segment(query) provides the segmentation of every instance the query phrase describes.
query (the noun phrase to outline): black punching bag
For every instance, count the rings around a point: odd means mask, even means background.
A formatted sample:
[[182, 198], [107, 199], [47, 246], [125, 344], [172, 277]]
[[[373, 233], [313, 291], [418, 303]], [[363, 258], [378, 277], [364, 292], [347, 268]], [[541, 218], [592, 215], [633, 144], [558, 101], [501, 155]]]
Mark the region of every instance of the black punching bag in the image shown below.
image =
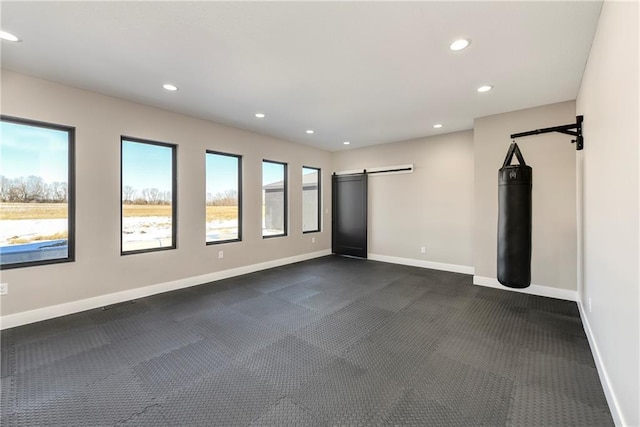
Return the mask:
[[[499, 282], [505, 286], [513, 288], [526, 288], [531, 284], [532, 216], [532, 168], [527, 166], [517, 144], [513, 142], [510, 146], [503, 165], [499, 170], [499, 188], [498, 192], [499, 200], [498, 231], [497, 276]], [[519, 165], [510, 165], [514, 154], [518, 158]]]

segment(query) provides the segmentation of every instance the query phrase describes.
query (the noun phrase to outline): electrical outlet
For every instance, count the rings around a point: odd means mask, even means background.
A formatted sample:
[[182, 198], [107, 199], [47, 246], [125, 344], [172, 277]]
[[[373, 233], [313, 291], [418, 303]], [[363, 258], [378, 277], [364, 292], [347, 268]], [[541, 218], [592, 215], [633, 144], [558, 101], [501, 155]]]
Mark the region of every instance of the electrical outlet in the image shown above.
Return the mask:
[[426, 253], [426, 247], [421, 247], [421, 253], [424, 254]]
[[315, 237], [312, 237], [311, 242], [314, 243], [315, 243], [316, 240]]
[[219, 259], [223, 259], [224, 257], [224, 253], [221, 249], [218, 254]]
[[590, 314], [592, 311], [592, 300], [589, 296], [588, 301], [588, 310]]
[[8, 294], [8, 283], [0, 283], [0, 295], [4, 295]]

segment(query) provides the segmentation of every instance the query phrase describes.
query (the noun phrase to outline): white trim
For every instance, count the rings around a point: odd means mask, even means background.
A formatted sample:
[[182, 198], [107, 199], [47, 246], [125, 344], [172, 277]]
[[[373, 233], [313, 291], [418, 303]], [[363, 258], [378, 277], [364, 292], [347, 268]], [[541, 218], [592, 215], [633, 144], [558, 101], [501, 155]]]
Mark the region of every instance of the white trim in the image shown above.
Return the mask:
[[474, 284], [488, 287], [534, 295], [542, 296], [577, 302], [578, 300], [578, 295], [577, 291], [556, 288], [547, 286], [532, 284], [529, 287], [521, 289], [507, 287], [500, 284], [497, 279], [479, 276], [474, 276], [473, 281]]
[[452, 264], [442, 263], [430, 261], [406, 258], [369, 253], [367, 258], [372, 260], [391, 263], [432, 269], [453, 272], [474, 275], [474, 267]]
[[624, 426], [628, 425], [625, 420], [617, 399], [614, 392], [597, 344], [591, 329], [587, 314], [581, 300], [577, 301], [577, 303], [584, 330], [591, 348], [591, 350], [605, 395], [609, 408], [616, 426]]
[[0, 317], [0, 330], [6, 329], [70, 314], [153, 295], [232, 277], [284, 265], [329, 255], [332, 251], [324, 250], [240, 267], [181, 279], [99, 296], [41, 308]]
[[[366, 168], [354, 170], [338, 171], [333, 173], [336, 175], [340, 175], [359, 174], [365, 171], [369, 173], [373, 172], [372, 176], [381, 175], [406, 174], [410, 174], [414, 172], [414, 164], [403, 164], [401, 165], [387, 166], [370, 168]], [[397, 169], [410, 169], [406, 170], [393, 171]], [[390, 171], [388, 172], [378, 172], [380, 171]]]

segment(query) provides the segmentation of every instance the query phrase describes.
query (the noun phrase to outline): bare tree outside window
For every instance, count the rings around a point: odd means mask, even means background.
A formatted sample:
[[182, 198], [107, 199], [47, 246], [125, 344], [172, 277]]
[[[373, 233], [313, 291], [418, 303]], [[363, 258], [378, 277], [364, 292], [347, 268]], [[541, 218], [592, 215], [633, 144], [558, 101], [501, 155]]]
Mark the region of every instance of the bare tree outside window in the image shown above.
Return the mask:
[[176, 149], [174, 145], [122, 137], [122, 184], [121, 189], [122, 211], [122, 232], [121, 237], [123, 254], [136, 253], [176, 248], [176, 239], [175, 168], [176, 163], [175, 154]]
[[74, 259], [74, 216], [72, 192], [73, 176], [73, 153], [75, 132], [74, 128], [3, 116], [0, 122], [0, 169], [2, 173], [0, 177], [0, 268], [4, 269], [71, 261]]
[[242, 223], [241, 219], [242, 209], [241, 191], [242, 171], [242, 160], [240, 156], [231, 154], [208, 151], [206, 155], [206, 244], [213, 244], [241, 240], [241, 233]]

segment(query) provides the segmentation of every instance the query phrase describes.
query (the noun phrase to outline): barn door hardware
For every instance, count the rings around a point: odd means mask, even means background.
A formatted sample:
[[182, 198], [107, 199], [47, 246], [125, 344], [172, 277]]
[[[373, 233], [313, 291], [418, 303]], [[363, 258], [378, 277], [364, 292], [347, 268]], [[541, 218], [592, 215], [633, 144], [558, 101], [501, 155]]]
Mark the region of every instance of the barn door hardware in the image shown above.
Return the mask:
[[582, 132], [583, 115], [580, 115], [576, 117], [576, 123], [565, 125], [546, 128], [513, 134], [511, 136], [512, 139], [528, 136], [553, 132], [557, 132], [577, 137], [571, 140], [572, 143], [576, 143], [576, 150], [582, 150], [584, 144]]
[[413, 171], [413, 167], [399, 167], [401, 168], [396, 168], [380, 170], [364, 170], [364, 173], [371, 174], [385, 173], [402, 172], [409, 172]]
[[365, 169], [352, 170], [333, 172], [333, 175], [346, 175], [365, 174], [369, 175], [376, 174], [397, 174], [414, 173], [414, 164], [404, 164], [402, 165], [387, 166], [381, 167], [377, 167]]

